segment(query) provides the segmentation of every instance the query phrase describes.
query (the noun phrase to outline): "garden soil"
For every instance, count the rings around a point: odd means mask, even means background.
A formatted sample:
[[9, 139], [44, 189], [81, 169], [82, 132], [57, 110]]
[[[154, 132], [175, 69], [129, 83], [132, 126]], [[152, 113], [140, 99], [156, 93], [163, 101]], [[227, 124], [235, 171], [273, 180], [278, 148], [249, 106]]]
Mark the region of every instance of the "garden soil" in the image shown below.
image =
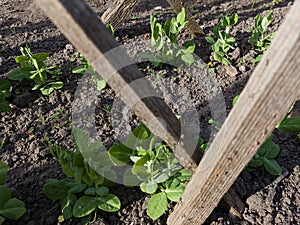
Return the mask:
[[[12, 191], [13, 195], [26, 203], [27, 213], [17, 221], [6, 221], [4, 225], [29, 225], [80, 224], [80, 220], [74, 219], [59, 223], [60, 205], [46, 198], [41, 189], [48, 178], [64, 178], [60, 166], [53, 158], [43, 143], [46, 139], [67, 149], [74, 149], [74, 142], [71, 135], [72, 125], [72, 108], [75, 94], [83, 75], [72, 74], [71, 70], [81, 62], [71, 62], [72, 55], [77, 51], [32, 0], [0, 0], [0, 78], [5, 79], [10, 71], [18, 66], [14, 59], [20, 52], [20, 48], [27, 44], [34, 53], [45, 51], [51, 53], [47, 65], [61, 65], [61, 78], [65, 86], [49, 96], [44, 96], [37, 92], [31, 91], [27, 82], [12, 82], [12, 96], [7, 100], [12, 108], [10, 112], [1, 113], [0, 140], [3, 144], [0, 151], [0, 159], [8, 163], [10, 170], [6, 184]], [[241, 219], [233, 218], [220, 204], [207, 220], [205, 224], [300, 224], [300, 144], [296, 134], [288, 134], [275, 131], [273, 139], [280, 147], [281, 151], [277, 159], [283, 170], [282, 175], [276, 177], [269, 174], [261, 167], [253, 172], [242, 172], [233, 186], [246, 207]], [[198, 0], [187, 3], [193, 10], [194, 16], [207, 34], [211, 33], [221, 16], [237, 12], [239, 16], [239, 23], [231, 30], [237, 41], [234, 51], [230, 55], [230, 60], [237, 71], [236, 75], [229, 76], [223, 66], [214, 62], [210, 65], [216, 72], [211, 74], [217, 82], [223, 93], [226, 105], [226, 115], [232, 107], [231, 100], [240, 93], [253, 72], [254, 66], [251, 60], [258, 54], [248, 42], [254, 22], [255, 14], [260, 13], [266, 16], [271, 6], [274, 13], [269, 32], [277, 31], [293, 2], [281, 0], [279, 4], [274, 4], [272, 0], [211, 1], [205, 4]], [[122, 204], [121, 211], [114, 213], [99, 212], [94, 224], [116, 225], [120, 224], [135, 225], [165, 224], [174, 204], [170, 204], [169, 211], [159, 219], [154, 221], [147, 216], [147, 203], [150, 197], [141, 192], [139, 187], [130, 188], [122, 185], [116, 185], [110, 188], [111, 192], [119, 196]], [[160, 69], [154, 68], [150, 63], [144, 62], [137, 65], [153, 81], [154, 85], [163, 87], [166, 82], [171, 82], [188, 91], [194, 106], [199, 114], [200, 134], [207, 142], [211, 136], [211, 128], [207, 121], [211, 118], [209, 104], [205, 95], [194, 79], [183, 71], [170, 66], [165, 66]], [[150, 39], [149, 14], [156, 14], [162, 21], [173, 16], [171, 9], [164, 1], [150, 0], [142, 0], [131, 16], [115, 34], [116, 40], [127, 48], [129, 55], [135, 53], [135, 49]], [[108, 87], [100, 92], [95, 102], [95, 118], [97, 131], [105, 146], [109, 147], [118, 141], [117, 132], [112, 126], [111, 110], [118, 98], [111, 89]], [[207, 64], [212, 60], [209, 46], [203, 37], [195, 37], [196, 53]], [[89, 4], [100, 17], [110, 3], [103, 0], [89, 0]], [[166, 95], [166, 100], [175, 113], [181, 114], [182, 102], [172, 104], [172, 98]], [[123, 126], [135, 127], [139, 122], [138, 118], [130, 113], [129, 123]], [[180, 35], [181, 42], [191, 38], [187, 30]], [[187, 95], [178, 88], [178, 94]]]

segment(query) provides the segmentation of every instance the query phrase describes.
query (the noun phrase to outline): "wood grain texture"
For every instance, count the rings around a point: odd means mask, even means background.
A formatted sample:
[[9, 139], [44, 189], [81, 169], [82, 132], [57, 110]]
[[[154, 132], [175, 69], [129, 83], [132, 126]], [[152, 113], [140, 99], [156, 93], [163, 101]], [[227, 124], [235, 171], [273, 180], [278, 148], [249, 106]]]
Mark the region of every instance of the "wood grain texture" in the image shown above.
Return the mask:
[[116, 29], [120, 28], [123, 22], [130, 17], [131, 13], [140, 2], [140, 0], [115, 0], [107, 10], [105, 11], [101, 17], [101, 21], [105, 24], [110, 24], [112, 25], [114, 29]]
[[220, 200], [234, 182], [240, 173], [255, 154], [261, 145], [271, 133], [274, 129], [277, 123], [285, 114], [295, 99], [300, 93], [300, 77], [299, 73], [300, 67], [300, 0], [296, 0], [271, 45], [265, 54], [262, 60], [256, 68], [234, 107], [216, 137], [207, 153], [204, 156], [191, 180], [188, 184], [182, 198], [182, 202], [178, 203], [173, 212], [169, 217], [168, 224], [173, 225], [181, 225], [202, 224], [217, 205]]
[[[200, 36], [204, 36], [205, 34], [203, 30], [202, 30], [200, 26], [194, 18], [192, 14], [186, 6], [185, 8], [185, 12], [186, 20], [188, 21], [187, 26], [187, 27], [192, 35], [195, 36], [199, 35]], [[182, 9], [184, 6], [182, 1], [178, 0], [167, 0], [167, 1], [171, 7], [175, 10], [176, 13], [180, 13]]]

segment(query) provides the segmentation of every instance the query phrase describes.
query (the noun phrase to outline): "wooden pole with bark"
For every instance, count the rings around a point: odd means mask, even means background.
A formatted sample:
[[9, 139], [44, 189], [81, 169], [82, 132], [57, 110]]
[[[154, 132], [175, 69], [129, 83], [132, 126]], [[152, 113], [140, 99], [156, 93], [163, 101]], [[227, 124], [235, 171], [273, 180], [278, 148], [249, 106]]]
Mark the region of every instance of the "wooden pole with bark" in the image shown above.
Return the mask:
[[[186, 20], [188, 21], [187, 26], [187, 27], [192, 35], [195, 36], [200, 35], [198, 36], [203, 36], [205, 35], [204, 31], [203, 31], [198, 23], [192, 15], [192, 14], [188, 8], [186, 6], [185, 8]], [[183, 1], [177, 0], [167, 0], [167, 1], [171, 7], [175, 10], [176, 13], [180, 13], [182, 9], [184, 6], [182, 2]]]
[[[140, 2], [140, 0], [115, 0], [111, 5], [104, 13], [101, 17], [101, 21], [105, 24], [110, 24], [112, 25], [114, 29], [118, 29], [126, 19], [128, 19], [131, 14], [135, 8]], [[188, 21], [187, 26], [187, 27], [192, 35], [195, 36], [199, 35], [203, 37], [204, 33], [200, 26], [194, 18], [188, 8], [185, 8], [186, 20]], [[182, 9], [184, 6], [181, 0], [167, 0], [170, 6], [174, 9], [176, 13], [180, 13]]]
[[111, 5], [104, 13], [101, 17], [101, 21], [105, 24], [110, 24], [112, 25], [114, 29], [116, 29], [120, 28], [123, 22], [127, 19], [128, 19], [131, 14], [135, 8], [140, 2], [140, 0], [115, 0]]

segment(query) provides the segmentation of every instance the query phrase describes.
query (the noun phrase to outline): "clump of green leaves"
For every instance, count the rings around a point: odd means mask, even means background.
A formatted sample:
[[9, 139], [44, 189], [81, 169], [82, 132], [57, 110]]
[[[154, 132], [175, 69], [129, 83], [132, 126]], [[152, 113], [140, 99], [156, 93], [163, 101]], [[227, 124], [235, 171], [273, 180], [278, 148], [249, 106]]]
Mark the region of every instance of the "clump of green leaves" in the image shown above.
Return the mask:
[[10, 92], [10, 82], [7, 80], [0, 80], [0, 112], [7, 112], [11, 109], [9, 105], [4, 102], [6, 98], [10, 97], [11, 93]]
[[234, 45], [236, 42], [235, 38], [230, 35], [230, 31], [231, 27], [235, 25], [238, 21], [238, 15], [239, 14], [235, 13], [233, 15], [229, 16], [224, 16], [219, 22], [213, 29], [213, 31], [214, 37], [210, 36], [206, 36], [206, 40], [211, 44], [211, 48], [213, 52], [213, 59], [225, 65], [230, 65], [231, 63], [228, 58], [228, 55], [229, 51], [234, 49]]
[[2, 161], [0, 161], [0, 225], [7, 219], [12, 220], [18, 220], [26, 211], [25, 205], [24, 202], [16, 198], [12, 197], [12, 193], [11, 192], [8, 188], [3, 185], [7, 178], [7, 174], [9, 169], [8, 165]]
[[272, 141], [272, 137], [273, 135], [269, 136], [271, 137], [268, 137], [264, 144], [260, 147], [258, 151], [248, 164], [246, 168], [245, 167], [246, 171], [253, 171], [254, 169], [255, 168], [263, 166], [266, 170], [268, 172], [272, 175], [276, 176], [281, 174], [282, 173], [282, 169], [281, 167], [275, 159], [278, 155], [280, 150], [280, 147]]
[[151, 40], [152, 46], [156, 49], [157, 53], [145, 52], [139, 54], [140, 58], [145, 58], [151, 61], [154, 66], [162, 66], [164, 62], [173, 65], [180, 65], [185, 64], [189, 66], [194, 63], [194, 58], [193, 53], [195, 49], [195, 43], [191, 41], [186, 41], [180, 46], [178, 42], [178, 37], [179, 33], [183, 30], [187, 22], [185, 19], [185, 11], [182, 7], [182, 11], [174, 18], [166, 20], [164, 25], [158, 22], [155, 16], [151, 15], [150, 17], [151, 35]]
[[[273, 11], [271, 9], [266, 17], [262, 17], [262, 15], [261, 14], [257, 14], [255, 18], [255, 26], [253, 30], [252, 31], [252, 35], [249, 40], [249, 43], [260, 51], [262, 52], [266, 50], [269, 46], [276, 33], [274, 32], [268, 34], [267, 31], [268, 26], [271, 24], [272, 20], [272, 15]], [[262, 53], [252, 60], [254, 61], [251, 61], [255, 63], [260, 61], [262, 57]]]
[[[102, 154], [98, 158], [97, 162], [101, 165], [101, 161], [104, 155], [99, 152], [99, 148], [103, 145], [98, 141], [88, 144], [88, 138], [84, 131], [75, 128], [72, 133], [76, 144], [76, 149], [75, 153], [70, 150], [62, 150], [60, 146], [54, 145], [49, 146], [50, 152], [61, 165], [62, 170], [67, 177], [61, 180], [53, 179], [48, 179], [46, 183], [43, 187], [43, 191], [48, 198], [52, 200], [59, 200], [60, 202], [62, 215], [59, 218], [60, 222], [71, 218], [72, 217], [82, 218], [82, 223], [87, 224], [96, 220], [97, 210], [103, 210], [109, 212], [115, 212], [119, 210], [121, 206], [120, 200], [117, 196], [110, 193], [108, 187], [111, 183], [93, 169], [84, 158], [82, 152], [88, 153], [91, 157], [95, 157], [95, 154]], [[88, 158], [85, 153], [85, 158]]]
[[11, 80], [20, 80], [25, 79], [34, 81], [35, 84], [32, 90], [40, 90], [43, 95], [50, 95], [55, 89], [59, 89], [63, 87], [63, 82], [59, 81], [59, 76], [61, 73], [58, 66], [54, 66], [46, 67], [45, 60], [49, 58], [49, 53], [44, 52], [35, 54], [33, 54], [28, 46], [24, 47], [26, 48], [21, 47], [20, 50], [22, 54], [21, 56], [17, 56], [15, 59], [16, 62], [21, 64], [21, 67], [14, 69], [9, 73], [8, 78]]
[[131, 161], [134, 163], [132, 169], [127, 170], [124, 175], [124, 183], [134, 183], [139, 184], [141, 190], [146, 193], [153, 194], [148, 203], [148, 208], [147, 212], [150, 218], [155, 219], [159, 218], [166, 210], [168, 206], [168, 201], [178, 202], [185, 188], [185, 182], [190, 179], [190, 175], [187, 170], [183, 169], [182, 167], [166, 145], [160, 142], [156, 142], [156, 137], [152, 135], [150, 131], [142, 123], [128, 136], [125, 143], [111, 148], [109, 152], [111, 159], [115, 164], [121, 166], [130, 162]]
[[92, 80], [97, 86], [97, 90], [99, 90], [99, 91], [105, 88], [107, 84], [106, 85], [106, 81], [101, 78], [94, 69], [91, 65], [85, 58], [81, 53], [75, 53], [72, 58], [71, 61], [75, 61], [78, 57], [79, 61], [80, 59], [81, 65], [76, 67], [72, 69], [72, 73], [77, 74], [82, 74], [87, 73], [91, 75]]

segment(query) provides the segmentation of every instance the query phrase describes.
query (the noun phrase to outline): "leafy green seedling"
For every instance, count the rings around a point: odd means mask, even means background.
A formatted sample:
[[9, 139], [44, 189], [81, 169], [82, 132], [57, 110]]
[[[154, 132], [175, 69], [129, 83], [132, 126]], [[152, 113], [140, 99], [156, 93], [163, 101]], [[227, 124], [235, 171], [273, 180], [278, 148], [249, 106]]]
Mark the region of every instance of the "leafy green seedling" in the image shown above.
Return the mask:
[[7, 219], [12, 220], [17, 220], [24, 214], [25, 214], [26, 210], [24, 202], [16, 198], [13, 198], [11, 192], [8, 188], [3, 185], [5, 181], [7, 178], [8, 169], [9, 169], [8, 165], [2, 161], [0, 161], [0, 225]]
[[292, 106], [291, 106], [289, 111], [277, 125], [276, 128], [281, 131], [284, 132], [296, 132], [300, 134], [300, 116], [299, 116], [288, 118], [288, 116], [291, 112], [294, 107], [295, 103], [295, 101]]
[[219, 22], [213, 29], [213, 31], [214, 37], [208, 36], [206, 36], [206, 40], [211, 44], [211, 48], [213, 52], [213, 56], [216, 61], [220, 62], [225, 65], [230, 65], [231, 63], [228, 58], [228, 54], [229, 50], [233, 50], [234, 48], [233, 46], [236, 42], [235, 38], [230, 35], [230, 31], [231, 27], [235, 25], [238, 21], [238, 15], [239, 14], [235, 13], [233, 15], [229, 16], [224, 16]]
[[75, 53], [71, 61], [74, 61], [77, 57], [81, 61], [81, 65], [72, 69], [72, 73], [77, 74], [82, 74], [87, 73], [91, 75], [92, 80], [97, 86], [97, 90], [102, 90], [107, 86], [106, 81], [101, 78], [96, 71], [92, 68], [91, 64], [87, 61], [83, 55], [78, 53]]
[[115, 31], [112, 25], [113, 24], [107, 24], [106, 28], [109, 30], [112, 35], [114, 35]]
[[179, 201], [185, 187], [185, 182], [190, 179], [190, 174], [180, 165], [178, 161], [169, 150], [167, 145], [156, 141], [157, 140], [145, 126], [146, 125], [141, 124], [128, 136], [125, 143], [113, 147], [109, 149], [109, 154], [115, 165], [122, 166], [129, 163], [131, 161], [134, 163], [132, 169], [125, 172], [124, 177], [124, 183], [139, 184], [142, 191], [149, 194], [153, 194], [149, 201], [147, 211], [150, 218], [155, 219], [159, 218], [166, 210], [168, 205], [168, 201], [172, 201], [176, 202]]
[[277, 127], [277, 129], [283, 132], [295, 132], [300, 133], [300, 116], [295, 116], [297, 117], [289, 118], [284, 118]]
[[164, 62], [173, 65], [179, 65], [184, 64], [189, 66], [194, 63], [194, 58], [193, 53], [195, 50], [195, 43], [191, 41], [185, 41], [181, 47], [178, 43], [178, 37], [179, 33], [183, 30], [187, 22], [185, 19], [185, 11], [182, 7], [182, 11], [175, 17], [170, 20], [165, 20], [167, 21], [163, 25], [157, 21], [156, 17], [152, 15], [150, 16], [151, 36], [151, 41], [152, 45], [157, 51], [157, 53], [145, 52], [140, 53], [139, 56], [146, 59], [150, 60], [154, 66], [162, 66]]
[[[268, 172], [272, 175], [277, 176], [275, 175], [280, 175], [282, 171], [282, 169], [278, 163], [275, 159], [280, 151], [280, 147], [272, 141], [272, 138], [273, 134], [269, 137], [268, 137], [264, 144], [260, 147], [258, 151], [248, 164], [245, 170], [251, 172], [249, 171], [253, 171], [256, 168], [263, 166], [266, 170]], [[233, 107], [234, 106], [238, 100], [239, 96], [238, 94], [237, 96], [235, 96], [232, 102]]]
[[33, 80], [35, 85], [31, 90], [40, 90], [43, 95], [50, 95], [55, 89], [59, 89], [63, 87], [63, 82], [59, 81], [59, 74], [61, 74], [58, 66], [54, 66], [48, 67], [46, 66], [45, 61], [49, 57], [49, 53], [44, 52], [35, 54], [33, 54], [28, 46], [24, 47], [26, 48], [21, 47], [20, 50], [22, 54], [21, 56], [17, 56], [15, 59], [16, 62], [21, 64], [21, 67], [14, 69], [9, 73], [8, 78], [11, 80], [20, 80], [24, 79]]
[[281, 174], [282, 173], [282, 169], [275, 159], [280, 151], [280, 147], [272, 141], [272, 134], [266, 141], [259, 149], [258, 151], [253, 158], [249, 163], [246, 168], [246, 171], [251, 171], [255, 168], [263, 166], [266, 170], [268, 172], [272, 175], [276, 176]]
[[[266, 50], [269, 46], [276, 33], [274, 32], [267, 34], [267, 29], [270, 24], [271, 24], [273, 11], [271, 9], [266, 17], [262, 17], [262, 15], [261, 14], [257, 14], [255, 18], [255, 26], [253, 30], [252, 31], [252, 35], [249, 39], [249, 43], [260, 51], [262, 52]], [[260, 53], [252, 62], [256, 63], [260, 61], [262, 57], [262, 53]]]
[[108, 187], [111, 183], [93, 169], [96, 165], [91, 166], [87, 161], [91, 158], [97, 162], [97, 166], [102, 166], [103, 171], [111, 171], [106, 162], [102, 162], [104, 158], [109, 159], [106, 153], [99, 152], [99, 148], [102, 146], [101, 142], [95, 142], [88, 145], [88, 137], [81, 129], [74, 129], [72, 134], [75, 140], [76, 147], [76, 151], [74, 152], [70, 150], [63, 150], [57, 145], [48, 145], [50, 152], [61, 165], [62, 170], [67, 177], [67, 178], [61, 180], [53, 179], [48, 179], [43, 187], [43, 191], [48, 198], [55, 201], [58, 200], [60, 201], [62, 215], [60, 218], [61, 222], [72, 217], [82, 218], [82, 223], [87, 224], [93, 222], [99, 209], [108, 212], [115, 212], [119, 210], [121, 206], [120, 201], [118, 197], [110, 193]]
[[0, 112], [7, 112], [11, 109], [9, 105], [4, 102], [6, 98], [10, 97], [11, 93], [10, 92], [10, 82], [7, 80], [0, 80]]

